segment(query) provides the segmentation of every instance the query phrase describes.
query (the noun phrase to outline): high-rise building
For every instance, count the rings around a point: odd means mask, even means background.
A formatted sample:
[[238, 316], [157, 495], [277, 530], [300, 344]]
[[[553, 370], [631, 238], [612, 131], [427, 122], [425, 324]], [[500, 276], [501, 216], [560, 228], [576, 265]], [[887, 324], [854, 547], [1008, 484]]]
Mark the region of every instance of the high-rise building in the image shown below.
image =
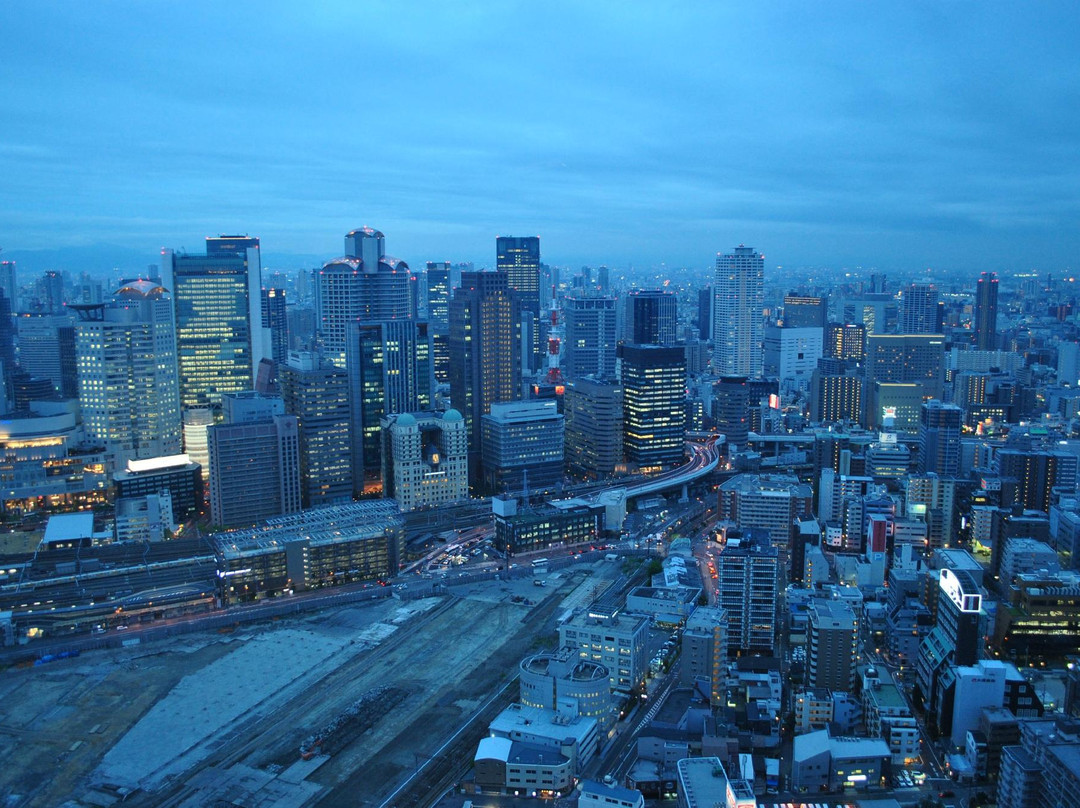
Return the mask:
[[923, 639], [916, 662], [916, 679], [915, 690], [916, 702], [921, 704], [928, 714], [937, 714], [943, 706], [939, 684], [948, 679], [947, 672], [951, 666], [973, 665], [980, 656], [981, 638], [979, 614], [982, 608], [982, 596], [979, 586], [968, 570], [946, 568], [939, 571], [935, 596], [937, 600], [936, 625]]
[[708, 285], [698, 290], [698, 301], [697, 314], [698, 338], [704, 342], [712, 341], [713, 333], [713, 314], [714, 294], [712, 285]]
[[956, 480], [932, 474], [911, 475], [905, 479], [905, 510], [908, 515], [923, 519], [927, 526], [927, 539], [930, 550], [955, 545]]
[[39, 282], [40, 290], [40, 312], [44, 314], [58, 315], [63, 313], [65, 300], [63, 276], [58, 272], [51, 270], [45, 272]]
[[715, 292], [713, 315], [713, 370], [716, 375], [757, 376], [762, 372], [762, 347], [764, 288], [764, 257], [752, 248], [740, 245], [732, 253], [718, 254], [716, 263]]
[[262, 326], [260, 246], [258, 238], [221, 236], [206, 238], [206, 256], [178, 254], [169, 249], [162, 252], [162, 286], [171, 291], [174, 309], [181, 404], [184, 408], [210, 406], [219, 410], [223, 395], [252, 389], [259, 362], [271, 352]]
[[381, 322], [353, 323], [350, 329], [346, 351], [352, 418], [352, 468], [354, 492], [361, 493], [366, 485], [377, 482], [381, 474], [381, 419], [389, 414], [426, 411], [432, 409], [434, 384], [431, 351], [431, 339], [427, 322], [414, 320], [400, 319]]
[[264, 330], [269, 333], [271, 350], [270, 359], [276, 363], [285, 362], [288, 357], [289, 347], [289, 333], [286, 303], [286, 293], [284, 288], [265, 288], [261, 290], [262, 302], [262, 323]]
[[212, 409], [207, 407], [184, 409], [182, 431], [184, 452], [190, 457], [191, 461], [199, 465], [201, 474], [204, 481], [209, 481], [209, 456], [207, 430], [214, 422], [214, 414]]
[[722, 696], [726, 702], [727, 645], [727, 615], [721, 608], [703, 606], [695, 609], [686, 620], [681, 641], [681, 684], [686, 687], [693, 687], [696, 681], [703, 679], [707, 681], [711, 704], [720, 705]]
[[302, 487], [302, 504], [307, 508], [351, 500], [353, 492], [349, 389], [347, 372], [315, 353], [291, 352], [287, 362], [278, 367], [278, 380], [286, 413], [297, 417], [299, 424], [299, 446]]
[[767, 541], [747, 536], [740, 538], [730, 538], [716, 559], [718, 593], [717, 605], [727, 613], [728, 621], [727, 639], [729, 656], [737, 656], [745, 652], [771, 654], [775, 646], [776, 604], [779, 569], [779, 551]]
[[298, 418], [284, 414], [283, 400], [252, 393], [242, 393], [223, 396], [224, 423], [211, 426], [207, 429], [210, 464], [210, 502], [212, 523], [222, 526], [248, 526], [263, 520], [302, 510]]
[[920, 414], [919, 439], [919, 474], [933, 473], [945, 477], [955, 477], [959, 475], [960, 465], [960, 438], [964, 413], [956, 404], [945, 404], [935, 398], [922, 403]]
[[828, 305], [827, 297], [808, 295], [792, 292], [784, 296], [783, 307], [783, 327], [788, 328], [825, 328], [828, 321], [827, 313]]
[[997, 314], [998, 280], [996, 273], [990, 272], [983, 272], [977, 282], [974, 316], [975, 346], [976, 350], [992, 350], [997, 347]]
[[521, 396], [522, 369], [519, 350], [521, 326], [518, 298], [511, 295], [507, 273], [502, 271], [464, 271], [450, 305], [450, 386], [453, 405], [464, 415], [470, 443], [470, 453], [478, 462], [481, 445], [481, 418], [490, 411], [491, 403], [518, 400]]
[[832, 323], [827, 326], [824, 348], [824, 356], [835, 359], [862, 361], [865, 355], [865, 349], [866, 327], [860, 324], [840, 324]]
[[564, 377], [572, 380], [592, 375], [601, 378], [613, 378], [615, 373], [615, 352], [617, 340], [616, 323], [616, 299], [612, 297], [568, 297], [563, 302], [563, 312], [565, 336], [560, 367]]
[[564, 393], [565, 435], [565, 451], [567, 468], [570, 474], [593, 479], [602, 479], [613, 475], [622, 458], [623, 406], [622, 388], [615, 380], [601, 380], [594, 377], [585, 377], [569, 381]]
[[812, 423], [837, 423], [841, 422], [862, 423], [862, 416], [864, 381], [862, 375], [857, 368], [848, 367], [848, 363], [834, 359], [821, 359], [811, 376], [810, 393], [810, 419]]
[[515, 237], [499, 236], [496, 243], [497, 261], [496, 269], [506, 273], [508, 289], [517, 302], [521, 326], [522, 370], [536, 371], [542, 367], [540, 304], [540, 246], [539, 237]]
[[712, 386], [712, 417], [719, 432], [725, 436], [728, 447], [745, 448], [749, 433], [754, 427], [754, 411], [763, 400], [768, 400], [771, 395], [778, 393], [778, 382], [774, 379], [750, 379], [740, 376], [724, 376]]
[[457, 410], [451, 409], [441, 413], [405, 413], [388, 415], [382, 419], [382, 476], [384, 496], [396, 500], [402, 512], [460, 501], [468, 498], [468, 446], [463, 417]]
[[[912, 393], [917, 399], [942, 398], [944, 374], [944, 337], [939, 334], [870, 334], [867, 338], [866, 374], [868, 397], [866, 413], [866, 426], [873, 428], [882, 424], [884, 419], [895, 415], [896, 405], [885, 400], [888, 396], [883, 396], [883, 386], [915, 385], [916, 389]], [[886, 388], [885, 393], [897, 392]], [[917, 411], [913, 423], [917, 424]]]
[[564, 458], [564, 416], [558, 412], [557, 402], [552, 400], [525, 401], [493, 403], [489, 413], [482, 416], [482, 464], [485, 488], [492, 493], [527, 491], [554, 491], [562, 482]]
[[1021, 504], [1024, 509], [1049, 513], [1055, 487], [1070, 491], [1076, 491], [1078, 463], [1077, 456], [1068, 452], [1056, 451], [1026, 451], [1007, 449], [997, 452], [995, 457], [998, 475], [1002, 478], [1002, 506]]
[[677, 303], [674, 293], [661, 289], [633, 290], [625, 298], [623, 341], [629, 344], [674, 345], [677, 335]]
[[426, 280], [427, 310], [427, 317], [435, 333], [446, 333], [449, 328], [449, 306], [452, 289], [450, 279], [451, 268], [449, 262], [427, 262], [425, 276]]
[[26, 374], [36, 379], [47, 379], [52, 385], [54, 393], [63, 398], [74, 398], [78, 393], [75, 344], [75, 331], [71, 312], [55, 315], [27, 315], [16, 318], [19, 345], [18, 356], [18, 367]]
[[902, 291], [900, 314], [900, 333], [905, 334], [942, 334], [943, 311], [939, 301], [938, 289], [933, 285], [925, 283], [912, 283]]
[[8, 301], [13, 312], [18, 310], [17, 296], [18, 290], [16, 268], [16, 261], [0, 261], [0, 292], [3, 292]]
[[326, 262], [315, 277], [316, 324], [319, 344], [324, 357], [340, 367], [345, 367], [350, 326], [356, 322], [376, 322], [415, 317], [410, 271], [406, 262], [385, 254], [385, 236], [369, 226], [348, 232], [345, 237], [345, 256]]
[[808, 626], [807, 685], [811, 688], [824, 688], [834, 691], [850, 692], [854, 689], [859, 654], [859, 622], [850, 605], [839, 599], [813, 598], [808, 605]]
[[120, 470], [131, 460], [177, 455], [181, 448], [181, 414], [177, 374], [173, 304], [168, 291], [159, 284], [146, 280], [125, 282], [107, 304], [73, 306], [79, 317], [76, 329], [76, 348], [79, 389], [78, 395], [87, 436], [105, 442], [112, 469]]
[[681, 347], [665, 347], [657, 345], [619, 345], [618, 352], [620, 363], [620, 379], [623, 389], [623, 447], [627, 460], [643, 468], [675, 465], [681, 462], [684, 454], [685, 425], [686, 375], [685, 353]]
[[766, 376], [777, 378], [785, 392], [806, 392], [809, 388], [812, 375], [823, 355], [823, 329], [818, 327], [790, 327], [786, 326], [770, 326], [765, 329], [763, 342], [764, 372]]

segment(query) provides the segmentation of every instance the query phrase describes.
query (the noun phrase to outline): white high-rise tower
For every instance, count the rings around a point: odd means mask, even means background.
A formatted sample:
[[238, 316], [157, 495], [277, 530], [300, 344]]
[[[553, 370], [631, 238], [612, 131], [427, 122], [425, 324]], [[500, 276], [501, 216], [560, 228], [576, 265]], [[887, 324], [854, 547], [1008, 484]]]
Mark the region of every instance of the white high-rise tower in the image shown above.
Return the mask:
[[740, 245], [730, 254], [717, 254], [713, 327], [714, 352], [713, 357], [713, 370], [716, 375], [755, 377], [761, 375], [763, 359], [763, 291], [764, 257], [752, 248]]

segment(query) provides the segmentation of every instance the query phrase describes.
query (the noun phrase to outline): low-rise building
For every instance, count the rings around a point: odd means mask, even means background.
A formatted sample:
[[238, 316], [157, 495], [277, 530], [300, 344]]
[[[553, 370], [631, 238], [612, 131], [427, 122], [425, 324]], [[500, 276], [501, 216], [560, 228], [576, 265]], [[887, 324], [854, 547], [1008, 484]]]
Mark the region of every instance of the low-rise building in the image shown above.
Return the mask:
[[626, 601], [626, 612], [634, 614], [639, 614], [650, 618], [656, 623], [681, 624], [694, 609], [702, 590], [684, 587], [662, 588], [641, 586], [629, 591]]
[[494, 534], [494, 547], [509, 556], [555, 547], [595, 542], [604, 530], [606, 509], [601, 505], [593, 505], [580, 500], [564, 500], [535, 505], [522, 505], [515, 496], [492, 497], [495, 529]]
[[650, 621], [646, 618], [619, 614], [617, 610], [598, 609], [593, 607], [559, 626], [559, 636], [560, 646], [573, 648], [581, 658], [605, 665], [610, 672], [610, 685], [612, 689], [632, 690], [644, 681], [646, 670], [646, 646]]
[[644, 808], [644, 797], [640, 791], [628, 789], [617, 785], [601, 783], [589, 780], [584, 780], [580, 784], [581, 788], [578, 803], [578, 808]]
[[561, 752], [546, 746], [513, 741], [504, 737], [486, 737], [481, 740], [474, 758], [474, 777], [476, 785], [481, 789], [514, 792], [524, 791], [528, 794], [551, 796], [564, 793], [573, 788], [574, 772], [571, 758]]
[[832, 737], [827, 729], [796, 736], [793, 741], [792, 760], [792, 788], [814, 791], [836, 791], [842, 788], [862, 790], [881, 785], [889, 772], [891, 751], [883, 739]]
[[530, 707], [517, 703], [510, 705], [491, 721], [488, 733], [493, 737], [506, 739], [559, 752], [570, 760], [572, 773], [576, 772], [598, 752], [599, 732], [597, 720], [589, 717], [569, 715], [539, 707]]

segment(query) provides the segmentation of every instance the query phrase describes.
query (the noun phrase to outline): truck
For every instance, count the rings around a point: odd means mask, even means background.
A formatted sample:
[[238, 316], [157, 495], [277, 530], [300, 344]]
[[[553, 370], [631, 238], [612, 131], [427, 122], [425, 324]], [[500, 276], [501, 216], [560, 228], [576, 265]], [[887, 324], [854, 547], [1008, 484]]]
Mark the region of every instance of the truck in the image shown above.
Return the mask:
[[769, 758], [765, 758], [766, 778], [766, 791], [770, 794], [776, 794], [779, 789], [779, 759]]

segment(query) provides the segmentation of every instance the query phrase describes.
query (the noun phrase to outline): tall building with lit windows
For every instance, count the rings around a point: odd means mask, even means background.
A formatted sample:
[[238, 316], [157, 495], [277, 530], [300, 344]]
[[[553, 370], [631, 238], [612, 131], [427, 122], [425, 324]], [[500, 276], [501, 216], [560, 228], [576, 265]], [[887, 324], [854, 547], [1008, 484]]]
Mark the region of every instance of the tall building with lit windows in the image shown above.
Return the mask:
[[764, 257], [752, 248], [740, 245], [733, 252], [717, 255], [714, 290], [713, 331], [714, 350], [713, 359], [713, 373], [719, 376], [729, 375], [755, 377], [762, 373], [763, 351]]
[[623, 390], [623, 442], [625, 456], [629, 462], [644, 468], [675, 465], [682, 461], [685, 435], [686, 365], [684, 348], [650, 345], [620, 345], [618, 351], [620, 366], [620, 379]]
[[502, 271], [462, 271], [460, 287], [456, 289], [450, 307], [450, 382], [452, 403], [463, 415], [469, 437], [470, 455], [473, 466], [478, 462], [481, 448], [481, 420], [495, 402], [512, 401], [521, 398], [522, 376], [521, 353], [518, 347], [521, 341], [521, 320], [518, 297], [511, 294], [507, 273]]
[[974, 316], [975, 346], [976, 350], [992, 350], [997, 347], [997, 317], [998, 279], [996, 273], [990, 272], [983, 272], [977, 282]]
[[508, 287], [512, 295], [516, 297], [521, 319], [521, 335], [523, 370], [535, 370], [540, 369], [543, 355], [541, 350], [540, 295], [540, 245], [539, 236], [517, 237], [499, 236], [496, 245], [497, 270], [506, 273]]
[[900, 332], [904, 334], [941, 334], [943, 329], [942, 316], [943, 310], [940, 304], [938, 290], [934, 285], [926, 283], [911, 283], [902, 292], [900, 311]]
[[650, 289], [648, 290], [633, 290], [626, 295], [623, 328], [623, 341], [629, 344], [642, 344], [671, 345], [675, 343], [677, 334], [677, 302], [674, 293], [663, 289]]
[[591, 375], [601, 379], [614, 379], [616, 342], [616, 299], [612, 297], [587, 296], [583, 297], [568, 297], [563, 302], [563, 315], [565, 334], [562, 359], [560, 365], [563, 377], [574, 381]]
[[427, 262], [426, 271], [427, 318], [431, 326], [432, 342], [432, 363], [436, 381], [441, 384], [449, 382], [449, 306], [452, 293], [451, 266], [449, 262]]
[[324, 356], [339, 367], [345, 367], [349, 327], [356, 322], [377, 322], [415, 317], [412, 276], [406, 262], [386, 254], [384, 234], [369, 227], [363, 227], [349, 232], [345, 237], [345, 255], [328, 262], [315, 274], [316, 325], [319, 345]]
[[184, 408], [209, 406], [220, 412], [222, 395], [252, 389], [259, 361], [270, 354], [270, 346], [262, 325], [260, 246], [258, 238], [243, 236], [207, 237], [205, 255], [191, 255], [164, 250], [162, 254], [162, 285], [172, 293], [176, 330], [176, 344], [181, 404]]
[[286, 294], [284, 288], [265, 288], [261, 290], [262, 300], [262, 321], [263, 327], [269, 334], [271, 350], [270, 357], [275, 363], [285, 362], [288, 356], [289, 334], [286, 304]]
[[127, 461], [180, 454], [181, 444], [181, 409], [176, 367], [176, 344], [172, 300], [167, 290], [159, 284], [145, 279], [124, 283], [107, 304], [72, 305], [78, 317], [75, 332], [79, 397], [84, 427], [89, 438], [103, 441], [113, 470], [124, 469]]

